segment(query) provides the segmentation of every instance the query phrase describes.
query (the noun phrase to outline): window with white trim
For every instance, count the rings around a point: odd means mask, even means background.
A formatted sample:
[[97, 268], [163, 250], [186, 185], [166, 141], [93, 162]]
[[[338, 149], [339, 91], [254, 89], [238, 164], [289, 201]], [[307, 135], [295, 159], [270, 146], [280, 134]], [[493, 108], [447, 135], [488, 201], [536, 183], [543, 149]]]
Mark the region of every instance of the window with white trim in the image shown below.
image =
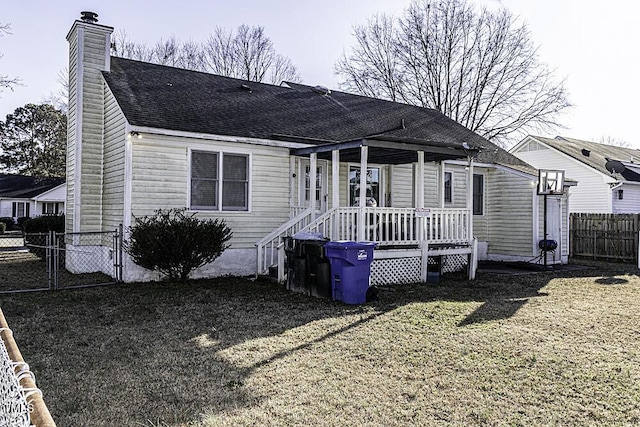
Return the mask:
[[30, 217], [29, 208], [30, 207], [28, 202], [13, 202], [12, 205], [12, 216], [13, 218]]
[[453, 196], [452, 187], [452, 172], [445, 172], [444, 175], [444, 202], [447, 203], [452, 203], [453, 199], [452, 194]]
[[191, 178], [190, 210], [248, 211], [249, 202], [249, 155], [219, 152], [197, 151], [191, 151]]
[[480, 174], [473, 174], [473, 215], [484, 215], [484, 176]]
[[44, 215], [56, 215], [60, 213], [60, 210], [59, 203], [55, 202], [43, 202], [42, 205], [42, 212], [40, 212]]

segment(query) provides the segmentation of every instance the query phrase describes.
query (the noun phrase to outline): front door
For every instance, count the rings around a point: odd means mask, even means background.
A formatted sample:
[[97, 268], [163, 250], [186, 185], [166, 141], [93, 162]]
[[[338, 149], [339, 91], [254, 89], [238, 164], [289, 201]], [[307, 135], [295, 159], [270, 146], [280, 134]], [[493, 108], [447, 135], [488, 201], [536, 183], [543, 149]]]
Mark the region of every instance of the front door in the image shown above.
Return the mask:
[[[316, 181], [316, 192], [315, 196], [316, 202], [316, 211], [319, 215], [327, 211], [327, 189], [328, 185], [327, 172], [327, 161], [317, 160]], [[303, 160], [301, 163], [301, 175], [303, 178], [300, 182], [300, 200], [304, 200], [304, 207], [310, 207], [310, 181], [310, 164], [308, 160]]]

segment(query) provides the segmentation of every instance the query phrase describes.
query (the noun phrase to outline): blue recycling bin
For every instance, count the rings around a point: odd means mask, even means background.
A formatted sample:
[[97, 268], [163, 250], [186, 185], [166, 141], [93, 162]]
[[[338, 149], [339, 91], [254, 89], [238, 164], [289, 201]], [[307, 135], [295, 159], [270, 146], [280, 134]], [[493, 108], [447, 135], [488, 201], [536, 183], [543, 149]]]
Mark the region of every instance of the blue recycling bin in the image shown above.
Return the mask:
[[370, 242], [338, 241], [330, 241], [325, 244], [325, 255], [329, 260], [331, 267], [332, 298], [347, 304], [358, 304], [365, 303], [369, 286], [370, 271], [370, 267], [373, 260], [373, 253], [376, 243]]

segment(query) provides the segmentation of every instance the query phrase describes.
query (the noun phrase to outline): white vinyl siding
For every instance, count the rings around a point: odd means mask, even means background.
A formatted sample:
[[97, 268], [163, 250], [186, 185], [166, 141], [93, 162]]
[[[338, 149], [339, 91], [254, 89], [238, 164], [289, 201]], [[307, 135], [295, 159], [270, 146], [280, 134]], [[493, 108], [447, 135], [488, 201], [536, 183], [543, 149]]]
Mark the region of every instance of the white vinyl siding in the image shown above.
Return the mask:
[[495, 169], [484, 174], [485, 198], [484, 217], [474, 216], [474, 233], [478, 238], [488, 242], [488, 254], [528, 257], [533, 255], [533, 184], [534, 176], [529, 179], [499, 169]]
[[86, 30], [84, 34], [85, 42], [83, 51], [84, 59], [82, 125], [82, 139], [81, 202], [81, 231], [88, 231], [100, 230], [102, 226], [102, 197], [103, 145], [104, 95], [104, 84], [101, 72], [104, 67], [106, 39], [104, 33]]
[[157, 209], [182, 208], [188, 206], [189, 169], [188, 156], [189, 150], [227, 152], [250, 156], [250, 173], [251, 181], [249, 197], [251, 212], [203, 211], [196, 211], [199, 218], [223, 218], [234, 233], [230, 243], [233, 249], [254, 248], [257, 241], [289, 219], [289, 149], [285, 148], [260, 146], [241, 143], [210, 141], [200, 141], [187, 138], [158, 136], [143, 134], [142, 139], [132, 139], [133, 172], [132, 179], [132, 212], [135, 217], [150, 215]]
[[[611, 193], [609, 183], [614, 181], [587, 165], [554, 149], [547, 148], [533, 151], [519, 151], [512, 153], [537, 169], [552, 169], [565, 170], [565, 179], [576, 180], [578, 185], [570, 188], [570, 212], [611, 213]], [[540, 143], [538, 147], [545, 148]]]
[[105, 83], [105, 114], [103, 187], [102, 199], [103, 205], [103, 230], [113, 230], [124, 223], [124, 164], [126, 132], [126, 121], [110, 90]]
[[75, 174], [76, 170], [75, 166], [76, 136], [76, 127], [77, 121], [76, 110], [77, 104], [76, 100], [77, 92], [77, 79], [73, 77], [76, 75], [78, 65], [77, 56], [78, 46], [77, 39], [74, 37], [69, 40], [69, 93], [67, 119], [67, 139], [66, 162], [66, 205], [65, 228], [67, 232], [73, 231], [74, 211]]
[[391, 180], [391, 206], [401, 208], [414, 207], [412, 190], [413, 186], [413, 170], [411, 164], [405, 164], [403, 165], [392, 165], [390, 169], [391, 173], [390, 182]]
[[[613, 213], [640, 213], [640, 185], [630, 184], [624, 184], [612, 191], [612, 199]], [[623, 199], [618, 198], [619, 192], [620, 189], [623, 193]], [[571, 204], [573, 204], [573, 199], [571, 199]]]

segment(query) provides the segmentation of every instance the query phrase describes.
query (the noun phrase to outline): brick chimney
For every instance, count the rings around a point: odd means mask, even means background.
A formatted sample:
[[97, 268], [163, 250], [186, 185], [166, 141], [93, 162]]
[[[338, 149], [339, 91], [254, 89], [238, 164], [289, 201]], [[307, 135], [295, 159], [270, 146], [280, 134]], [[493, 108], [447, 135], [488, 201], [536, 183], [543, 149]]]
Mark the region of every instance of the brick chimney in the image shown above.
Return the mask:
[[101, 72], [110, 70], [110, 45], [113, 28], [97, 24], [97, 14], [93, 12], [81, 12], [81, 19], [74, 22], [67, 36], [69, 44], [69, 101], [67, 139], [67, 187], [66, 232], [72, 232], [101, 230], [102, 194], [103, 120], [104, 100], [104, 83]]

